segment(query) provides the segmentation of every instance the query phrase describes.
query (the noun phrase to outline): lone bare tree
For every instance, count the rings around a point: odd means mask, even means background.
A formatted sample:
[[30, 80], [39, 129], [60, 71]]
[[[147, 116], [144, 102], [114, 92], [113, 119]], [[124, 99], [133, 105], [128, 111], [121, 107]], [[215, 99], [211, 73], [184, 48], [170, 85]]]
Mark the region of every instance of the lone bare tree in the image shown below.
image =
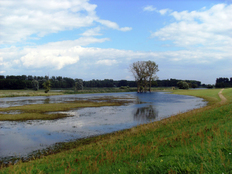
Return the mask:
[[148, 60], [150, 61], [139, 61], [135, 62], [131, 65], [130, 66], [130, 70], [135, 78], [135, 80], [137, 84], [137, 92], [141, 92], [145, 91], [146, 93], [147, 89], [147, 84], [149, 80], [149, 90], [151, 93], [151, 84], [152, 80], [154, 80], [158, 78], [155, 74], [160, 70], [158, 70], [158, 66], [155, 62]]

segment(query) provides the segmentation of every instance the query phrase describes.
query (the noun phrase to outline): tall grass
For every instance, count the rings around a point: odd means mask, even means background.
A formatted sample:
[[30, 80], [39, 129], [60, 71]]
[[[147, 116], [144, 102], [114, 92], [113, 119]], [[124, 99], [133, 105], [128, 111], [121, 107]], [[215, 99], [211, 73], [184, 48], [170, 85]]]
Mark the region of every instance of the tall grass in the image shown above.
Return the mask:
[[[40, 159], [33, 160], [27, 163], [22, 163], [1, 169], [0, 173], [132, 173], [210, 173], [232, 173], [232, 167], [231, 163], [232, 159], [232, 104], [231, 100], [232, 94], [232, 89], [227, 89], [222, 92], [230, 100], [225, 104], [219, 104], [212, 98], [217, 98], [218, 102], [220, 101], [216, 96], [218, 90], [210, 90], [206, 92], [196, 92], [206, 98], [211, 99], [211, 104], [206, 107], [179, 114], [163, 120], [139, 126], [126, 130], [88, 139], [88, 143], [74, 147], [70, 149], [54, 155], [45, 156]], [[190, 90], [189, 93], [195, 93]]]

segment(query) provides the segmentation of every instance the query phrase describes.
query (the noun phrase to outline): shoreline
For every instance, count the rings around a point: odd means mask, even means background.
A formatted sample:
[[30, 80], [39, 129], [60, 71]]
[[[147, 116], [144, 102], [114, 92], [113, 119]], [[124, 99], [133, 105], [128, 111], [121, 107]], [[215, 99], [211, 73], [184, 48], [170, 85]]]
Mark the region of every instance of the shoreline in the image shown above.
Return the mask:
[[[155, 127], [156, 127], [160, 124], [165, 124], [165, 125], [169, 124], [173, 122], [174, 124], [177, 120], [182, 119], [189, 118], [185, 115], [189, 116], [201, 113], [205, 111], [206, 110], [210, 110], [216, 107], [216, 108], [220, 106], [213, 105], [209, 106], [206, 106], [202, 108], [196, 109], [183, 113], [178, 114], [171, 117], [156, 122], [143, 125], [131, 128], [132, 129], [120, 131], [108, 134], [90, 138], [85, 140], [78, 145], [74, 145], [74, 146], [67, 150], [61, 150], [61, 152], [62, 154], [66, 152], [75, 148], [80, 145], [84, 147], [86, 144], [86, 146], [90, 146], [93, 143], [100, 143], [101, 141], [105, 141], [112, 138], [111, 136], [116, 136], [113, 138], [116, 138], [122, 134], [127, 134], [131, 135], [132, 132], [132, 135], [139, 131], [139, 129], [149, 129], [150, 126]], [[224, 97], [221, 90], [218, 94], [219, 96], [219, 93]], [[218, 101], [217, 103], [221, 103], [221, 100], [220, 102]], [[224, 106], [228, 106], [226, 105], [221, 105]], [[123, 139], [125, 138], [121, 138], [119, 139]], [[225, 103], [226, 102], [222, 103], [225, 104]], [[87, 143], [87, 144], [85, 143], [86, 141]], [[49, 157], [49, 156], [50, 155], [46, 156]], [[85, 144], [84, 146], [82, 145]], [[26, 164], [25, 162], [24, 164]]]

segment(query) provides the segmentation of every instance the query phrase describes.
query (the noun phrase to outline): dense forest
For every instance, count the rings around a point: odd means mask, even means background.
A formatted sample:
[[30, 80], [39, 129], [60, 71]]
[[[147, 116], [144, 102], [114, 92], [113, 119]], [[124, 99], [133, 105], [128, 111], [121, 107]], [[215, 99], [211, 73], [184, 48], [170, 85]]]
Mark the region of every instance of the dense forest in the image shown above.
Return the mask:
[[221, 78], [217, 78], [216, 81], [215, 87], [218, 88], [232, 87], [232, 78], [228, 79], [230, 78], [225, 78], [219, 77]]
[[[32, 89], [33, 85], [32, 81], [35, 80], [39, 82], [39, 89], [43, 88], [43, 85], [42, 85], [45, 81], [49, 79], [51, 83], [51, 87], [54, 89], [67, 88], [74, 88], [76, 82], [81, 81], [79, 80], [83, 81], [83, 85], [84, 88], [89, 87], [93, 88], [96, 87], [119, 87], [124, 86], [133, 87], [137, 87], [137, 85], [135, 81], [122, 80], [117, 80], [107, 79], [101, 80], [95, 79], [87, 81], [84, 81], [81, 79], [74, 79], [66, 77], [58, 76], [53, 76], [50, 78], [47, 76], [42, 77], [44, 76], [20, 75], [16, 76], [12, 75], [8, 76], [0, 75], [0, 89]], [[177, 83], [183, 80], [172, 79], [169, 79], [165, 80], [157, 80], [153, 82], [152, 83], [152, 87], [172, 87], [177, 86]], [[193, 85], [196, 87], [202, 86], [200, 81], [190, 80], [185, 80], [188, 84]]]

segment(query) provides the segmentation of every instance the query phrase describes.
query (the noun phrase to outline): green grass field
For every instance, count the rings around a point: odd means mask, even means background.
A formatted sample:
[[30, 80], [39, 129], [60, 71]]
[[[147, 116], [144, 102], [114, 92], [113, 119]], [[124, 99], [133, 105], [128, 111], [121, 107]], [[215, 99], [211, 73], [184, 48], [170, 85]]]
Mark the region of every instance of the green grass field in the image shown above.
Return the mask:
[[163, 120], [135, 127], [130, 129], [96, 137], [83, 140], [69, 148], [69, 150], [63, 150], [59, 153], [42, 157], [25, 163], [19, 163], [15, 165], [10, 165], [7, 168], [2, 166], [0, 173], [93, 173], [151, 173], [225, 173], [232, 173], [232, 108], [232, 89], [225, 89], [222, 94], [227, 98], [227, 102], [223, 104], [219, 104], [220, 100], [218, 96], [219, 89], [210, 89], [208, 90], [177, 90], [173, 92], [177, 94], [191, 95], [201, 97], [209, 101], [208, 106], [179, 114]]

